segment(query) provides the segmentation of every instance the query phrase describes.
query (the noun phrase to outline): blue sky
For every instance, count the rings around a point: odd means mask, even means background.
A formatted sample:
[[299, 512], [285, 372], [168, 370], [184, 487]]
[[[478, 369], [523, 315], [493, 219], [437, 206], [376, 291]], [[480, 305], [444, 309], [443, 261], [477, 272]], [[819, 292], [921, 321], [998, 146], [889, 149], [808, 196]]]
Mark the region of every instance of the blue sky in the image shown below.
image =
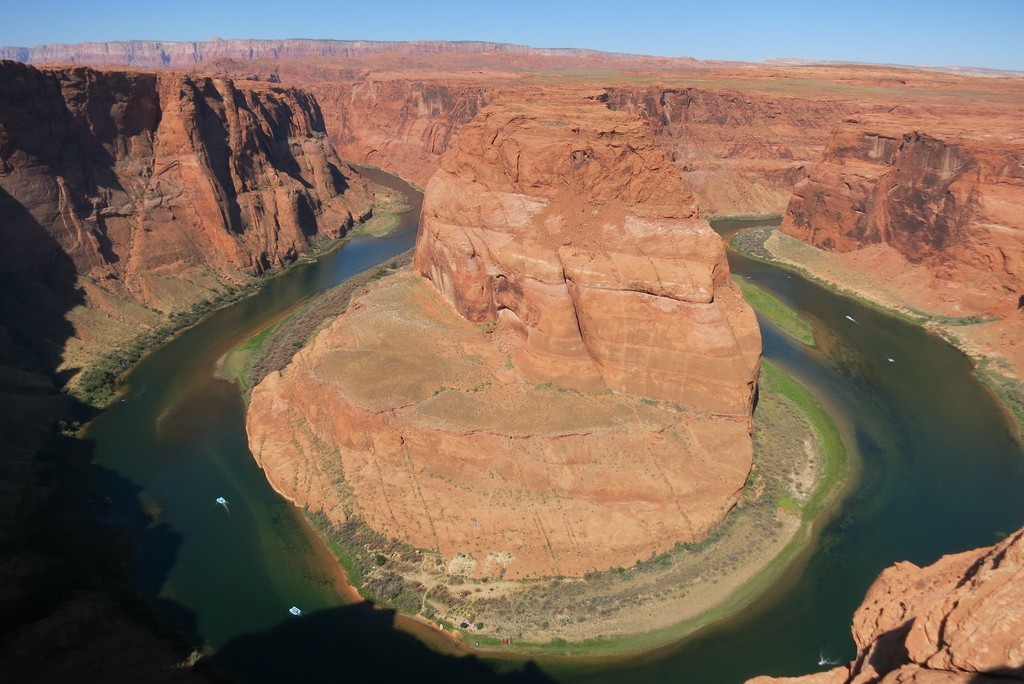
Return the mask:
[[843, 0], [792, 1], [704, 0], [535, 1], [495, 2], [488, 0], [442, 2], [390, 0], [308, 0], [303, 2], [206, 0], [164, 0], [127, 2], [111, 0], [10, 0], [0, 15], [0, 45], [32, 46], [37, 44], [138, 39], [187, 41], [220, 38], [319, 38], [385, 40], [439, 39], [508, 42], [544, 47], [576, 47], [656, 55], [757, 61], [785, 57], [909, 64], [962, 65], [1024, 70], [1024, 0]]

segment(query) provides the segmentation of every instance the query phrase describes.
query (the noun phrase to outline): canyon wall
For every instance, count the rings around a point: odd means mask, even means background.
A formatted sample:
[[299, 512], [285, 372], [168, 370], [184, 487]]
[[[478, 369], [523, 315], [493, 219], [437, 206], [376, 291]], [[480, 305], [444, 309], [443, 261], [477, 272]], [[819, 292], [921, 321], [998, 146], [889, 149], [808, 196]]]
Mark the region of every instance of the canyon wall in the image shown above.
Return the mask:
[[876, 117], [857, 117], [844, 120], [831, 138], [820, 162], [808, 168], [808, 178], [796, 186], [782, 227], [783, 231], [819, 248], [844, 253], [884, 244], [912, 265], [920, 265], [952, 287], [935, 286], [935, 295], [954, 305], [961, 315], [991, 314], [1004, 315], [1017, 309], [1024, 286], [1024, 145], [1013, 123], [993, 116], [973, 127], [951, 127], [942, 121]]
[[682, 542], [700, 541], [721, 522], [739, 498], [751, 465], [750, 414], [760, 359], [760, 338], [755, 318], [729, 277], [722, 241], [696, 213], [696, 207], [639, 118], [610, 111], [592, 95], [578, 93], [541, 103], [501, 102], [485, 107], [463, 132], [427, 186], [414, 266], [417, 273], [394, 274], [371, 286], [280, 373], [271, 374], [253, 390], [246, 423], [251, 449], [277, 491], [338, 526], [357, 519], [382, 535], [426, 550], [449, 575], [500, 578], [572, 576], [634, 563]]
[[701, 212], [707, 216], [749, 215], [754, 216], [781, 214], [785, 208], [794, 185], [803, 178], [805, 165], [818, 160], [835, 122], [852, 112], [861, 110], [865, 105], [845, 100], [809, 97], [785, 97], [753, 91], [723, 89], [616, 86], [608, 89], [604, 98], [612, 110], [639, 114], [650, 126], [657, 140], [667, 148], [687, 187], [700, 198]]
[[1024, 143], [1019, 134], [1019, 114], [1010, 108], [989, 106], [942, 115], [849, 117], [836, 129], [821, 160], [808, 168], [808, 177], [795, 187], [781, 231], [824, 251], [797, 249], [777, 235], [765, 244], [780, 257], [869, 299], [927, 321], [978, 362], [1018, 411], [1021, 405], [1019, 383], [1024, 377], [1024, 346], [1019, 343], [1024, 333]]
[[[685, 188], [698, 198], [701, 213], [706, 216], [783, 214], [794, 185], [804, 177], [804, 167], [819, 159], [835, 123], [848, 114], [870, 108], [848, 100], [790, 97], [728, 89], [678, 88], [620, 85], [607, 88], [602, 98], [610, 109], [642, 117], [682, 177]], [[528, 102], [556, 97], [562, 87], [509, 83], [505, 74], [494, 74], [492, 81], [434, 74], [346, 74], [336, 81], [321, 80], [297, 65], [284, 63], [275, 67], [273, 74], [311, 89], [323, 107], [332, 141], [340, 154], [349, 159], [386, 168], [423, 186], [461, 130], [486, 103], [502, 98], [518, 98]], [[235, 71], [244, 71], [244, 65], [237, 64]]]
[[135, 335], [139, 325], [151, 325], [164, 313], [188, 305], [266, 269], [287, 264], [319, 237], [336, 237], [371, 209], [372, 193], [368, 185], [339, 160], [326, 138], [323, 118], [315, 101], [304, 91], [274, 85], [161, 72], [99, 71], [87, 67], [40, 69], [4, 61], [0, 65], [0, 207], [4, 228], [0, 272], [45, 283], [55, 249], [69, 256], [86, 297], [86, 311], [73, 314], [77, 339], [98, 348]]
[[[343, 82], [313, 81], [307, 85], [323, 108], [331, 141], [340, 155], [355, 162], [385, 168], [422, 188], [439, 166], [441, 158], [457, 138], [458, 133], [494, 95], [496, 89], [483, 84], [448, 82], [442, 79], [425, 81], [407, 78], [379, 79], [371, 75]], [[286, 78], [290, 77], [289, 68], [282, 69]]]
[[792, 684], [838, 684], [954, 682], [990, 682], [1019, 681], [1024, 674], [1024, 530], [1019, 530], [995, 546], [943, 557], [924, 569], [905, 561], [885, 570], [868, 591], [864, 601], [854, 615], [852, 629], [858, 655], [850, 665], [799, 678], [756, 677], [749, 684], [788, 682]]

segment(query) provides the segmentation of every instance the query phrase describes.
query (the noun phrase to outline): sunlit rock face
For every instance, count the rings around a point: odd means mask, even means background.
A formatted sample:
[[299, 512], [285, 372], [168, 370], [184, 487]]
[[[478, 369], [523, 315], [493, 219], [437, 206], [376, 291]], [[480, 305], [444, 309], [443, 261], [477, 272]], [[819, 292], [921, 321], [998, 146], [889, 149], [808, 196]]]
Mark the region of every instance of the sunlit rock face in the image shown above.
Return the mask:
[[353, 516], [390, 538], [439, 552], [451, 574], [514, 578], [581, 574], [635, 563], [682, 542], [701, 540], [722, 521], [739, 498], [751, 466], [750, 409], [759, 367], [760, 340], [755, 318], [731, 283], [721, 240], [696, 213], [695, 205], [639, 118], [611, 111], [599, 100], [584, 94], [536, 104], [509, 103], [489, 105], [467, 126], [427, 187], [413, 273], [394, 274], [372, 285], [280, 373], [269, 376], [252, 393], [247, 426], [253, 452], [278, 490], [339, 526]]
[[426, 188], [415, 266], [467, 320], [506, 327], [520, 338], [512, 353], [516, 369], [526, 379], [590, 391], [613, 389], [715, 413], [749, 415], [759, 361], [760, 339], [755, 319], [730, 279], [722, 241], [697, 213], [695, 203], [639, 118], [609, 110], [599, 100], [584, 98], [491, 106], [469, 125]]
[[1019, 530], [995, 546], [943, 557], [924, 569], [903, 561], [883, 571], [854, 615], [852, 630], [858, 650], [857, 658], [849, 665], [806, 677], [778, 679], [760, 676], [749, 684], [784, 682], [807, 684], [865, 684], [869, 682], [920, 684], [935, 682], [990, 682], [1019, 681], [1024, 670], [1024, 530]]

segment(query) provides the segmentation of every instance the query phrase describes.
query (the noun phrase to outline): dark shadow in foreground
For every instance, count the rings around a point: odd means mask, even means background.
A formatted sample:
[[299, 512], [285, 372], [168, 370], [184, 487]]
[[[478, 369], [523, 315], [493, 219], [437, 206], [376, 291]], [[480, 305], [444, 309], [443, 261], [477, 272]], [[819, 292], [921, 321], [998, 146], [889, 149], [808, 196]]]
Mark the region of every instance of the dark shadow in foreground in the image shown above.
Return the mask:
[[1016, 681], [1020, 681], [1024, 682], [1024, 666], [1013, 668], [998, 668], [978, 674], [970, 679], [971, 684], [995, 684]]
[[325, 681], [334, 680], [375, 682], [443, 682], [447, 684], [497, 682], [510, 684], [545, 683], [554, 682], [530, 661], [519, 671], [500, 673], [475, 656], [455, 657], [436, 653], [411, 635], [394, 629], [394, 611], [378, 610], [367, 602], [303, 615], [286, 621], [266, 632], [241, 636], [228, 643], [213, 656], [212, 665], [230, 677], [249, 683], [293, 681]]
[[[116, 503], [133, 523], [128, 529], [104, 526], [97, 521], [98, 512], [115, 507], [95, 498], [93, 486], [100, 470], [93, 465], [94, 443], [77, 435], [78, 427], [96, 412], [60, 390], [73, 371], [58, 371], [66, 342], [74, 333], [66, 313], [84, 302], [72, 260], [25, 206], [0, 185], [0, 407], [0, 580], [0, 682], [199, 682], [195, 670], [179, 667], [192, 646], [179, 634], [160, 627], [152, 611], [131, 588], [136, 537], [150, 522], [136, 502], [137, 485], [113, 474], [107, 475], [123, 495]], [[165, 534], [169, 565], [181, 540]], [[10, 130], [11, 111], [0, 107], [0, 130]], [[195, 624], [186, 607], [178, 607], [181, 622]], [[0, 105], [15, 101], [12, 96], [0, 98]]]

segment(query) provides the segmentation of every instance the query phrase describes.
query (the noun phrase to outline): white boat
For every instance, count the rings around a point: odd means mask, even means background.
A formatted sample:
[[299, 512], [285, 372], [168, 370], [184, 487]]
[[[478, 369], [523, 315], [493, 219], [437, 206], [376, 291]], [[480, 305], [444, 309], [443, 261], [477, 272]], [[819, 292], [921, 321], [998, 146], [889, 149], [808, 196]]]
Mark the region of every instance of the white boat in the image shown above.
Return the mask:
[[293, 606], [289, 609], [289, 613], [294, 616], [300, 616], [302, 613], [301, 608], [300, 610], [297, 606]]

